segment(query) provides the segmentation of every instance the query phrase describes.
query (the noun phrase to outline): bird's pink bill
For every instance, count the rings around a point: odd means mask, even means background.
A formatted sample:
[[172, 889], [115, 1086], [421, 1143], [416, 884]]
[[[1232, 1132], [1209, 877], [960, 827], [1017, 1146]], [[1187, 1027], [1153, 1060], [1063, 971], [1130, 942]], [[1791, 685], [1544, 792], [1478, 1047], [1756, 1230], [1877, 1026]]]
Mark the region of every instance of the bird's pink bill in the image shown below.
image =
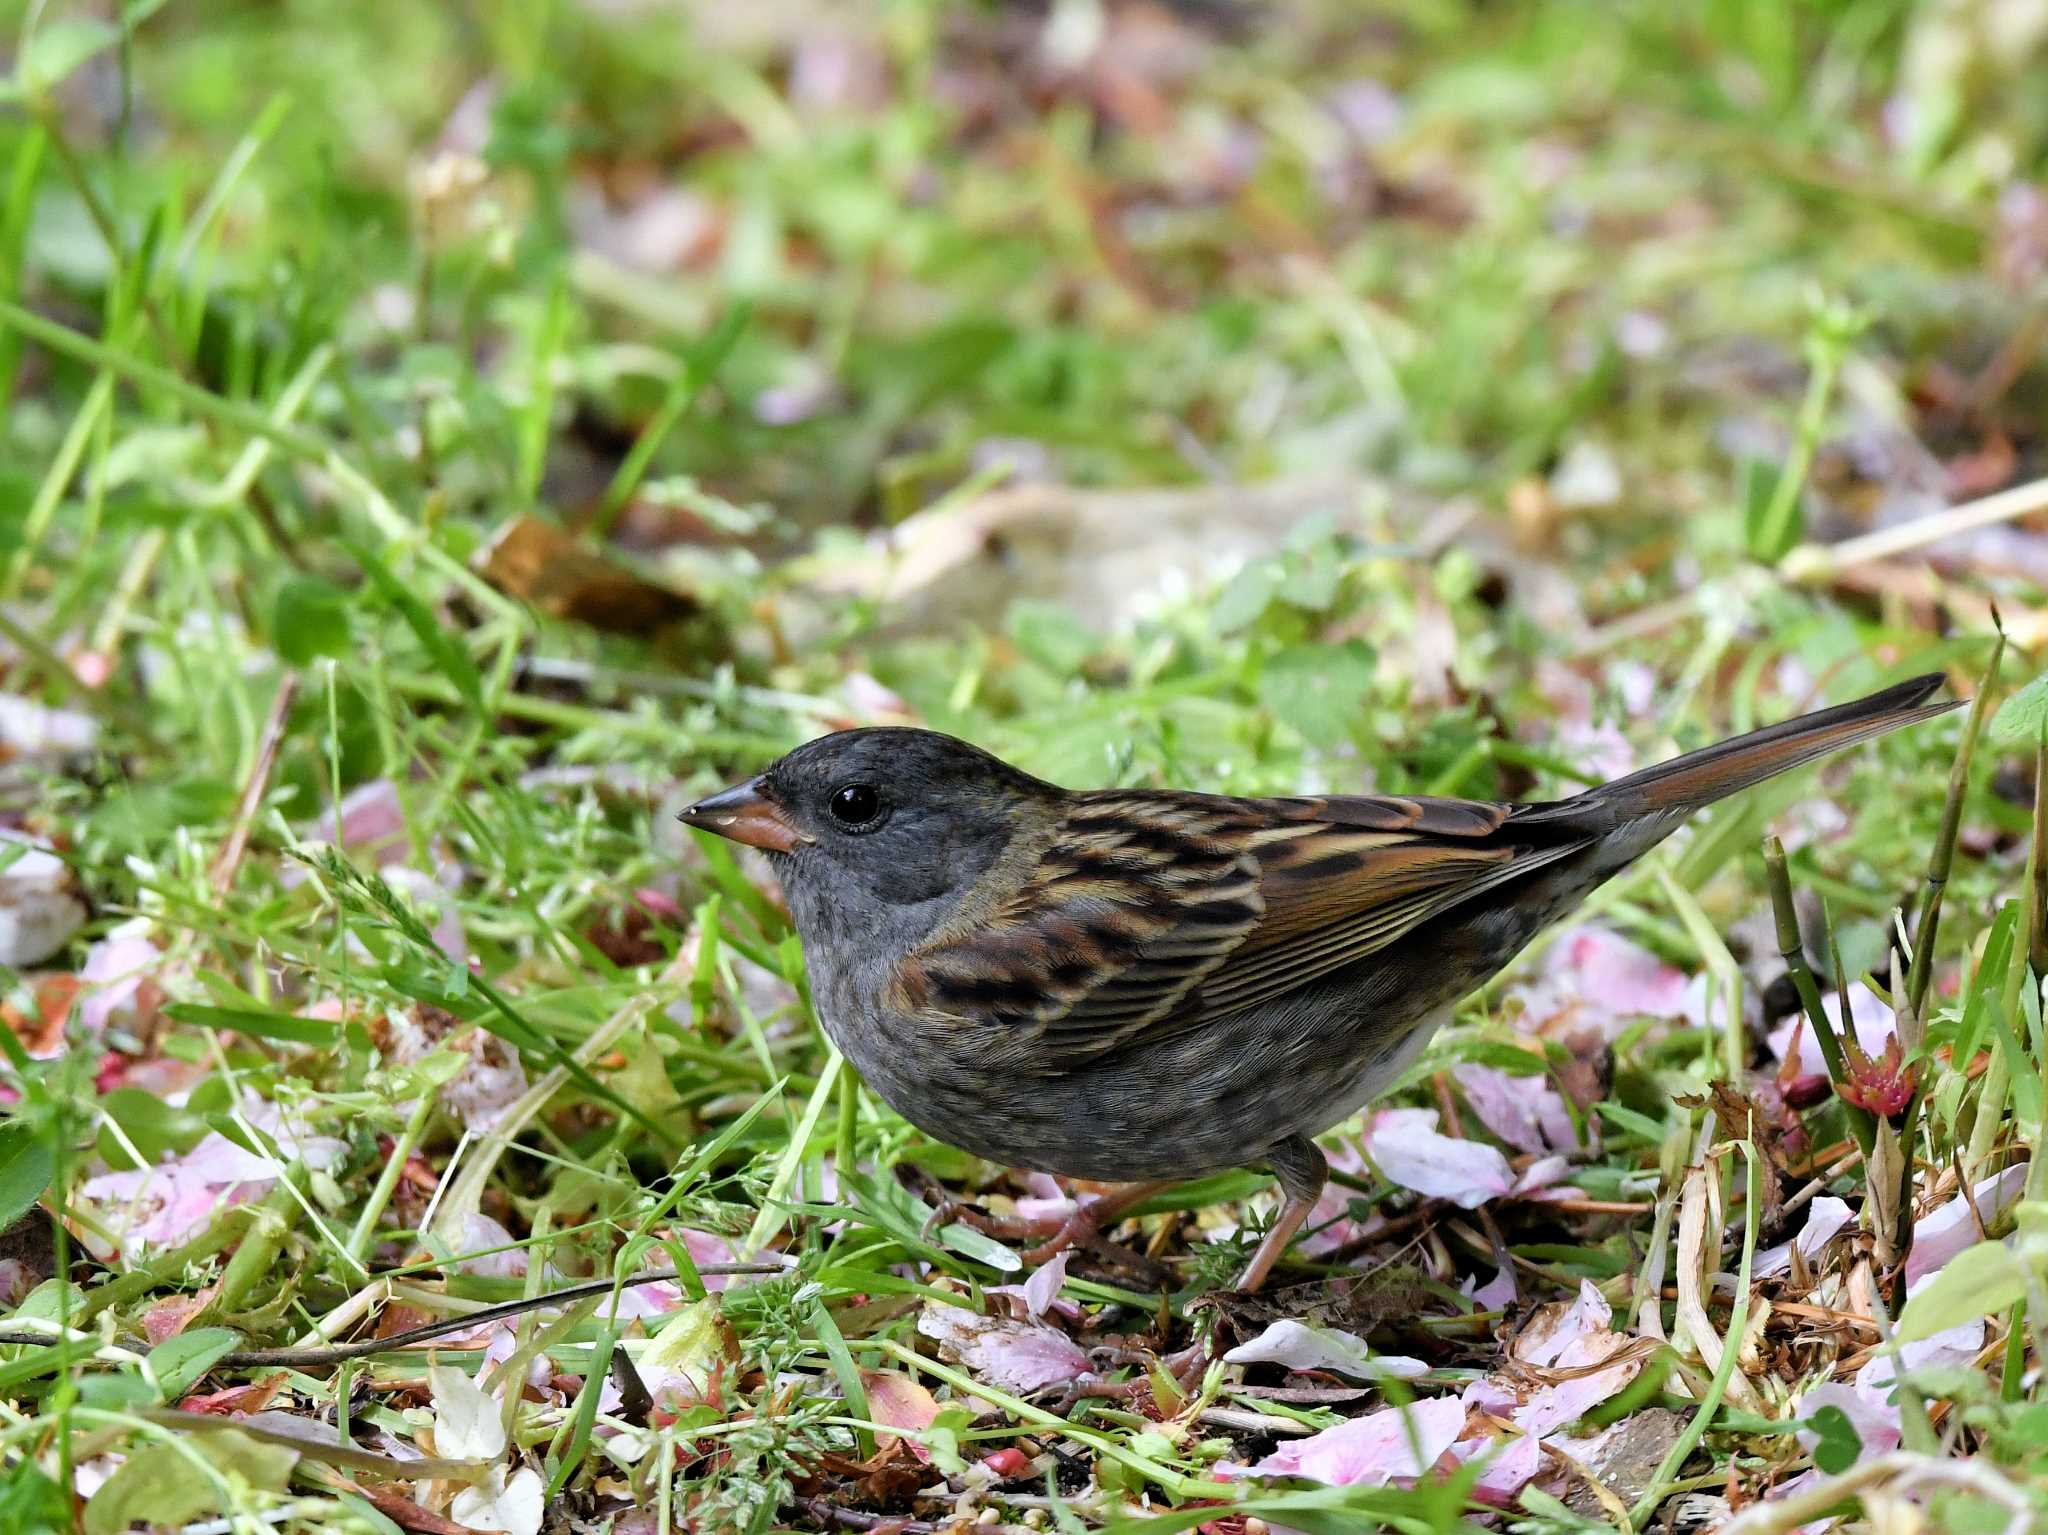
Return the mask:
[[762, 780], [758, 777], [722, 791], [684, 809], [678, 816], [683, 822], [739, 843], [778, 853], [788, 853], [810, 840], [794, 827], [776, 803], [763, 792]]

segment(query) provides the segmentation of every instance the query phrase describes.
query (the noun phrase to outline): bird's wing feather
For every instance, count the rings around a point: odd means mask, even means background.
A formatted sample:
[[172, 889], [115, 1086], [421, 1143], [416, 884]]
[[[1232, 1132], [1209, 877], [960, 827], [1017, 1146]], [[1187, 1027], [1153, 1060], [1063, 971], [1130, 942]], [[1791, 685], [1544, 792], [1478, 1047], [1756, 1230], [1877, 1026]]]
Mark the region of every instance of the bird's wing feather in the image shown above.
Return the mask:
[[898, 970], [896, 1003], [909, 1011], [1036, 1031], [1062, 1048], [1046, 1055], [1066, 1067], [1264, 1003], [1377, 951], [1447, 907], [1585, 845], [1578, 839], [1547, 839], [1537, 845], [1504, 832], [1510, 807], [1471, 801], [1383, 797], [1241, 800], [1195, 795], [1105, 791], [1075, 796], [1056, 835], [1019, 890], [993, 910], [933, 938]]

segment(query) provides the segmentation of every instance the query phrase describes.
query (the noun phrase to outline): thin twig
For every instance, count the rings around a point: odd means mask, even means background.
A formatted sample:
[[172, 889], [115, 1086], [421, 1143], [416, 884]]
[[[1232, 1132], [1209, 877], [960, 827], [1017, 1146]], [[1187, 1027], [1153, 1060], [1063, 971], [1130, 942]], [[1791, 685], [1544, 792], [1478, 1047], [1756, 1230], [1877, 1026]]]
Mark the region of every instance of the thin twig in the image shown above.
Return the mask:
[[[683, 1276], [675, 1269], [648, 1270], [622, 1280], [611, 1278], [587, 1281], [534, 1296], [515, 1299], [382, 1337], [323, 1347], [237, 1350], [221, 1355], [215, 1368], [310, 1368], [393, 1352], [449, 1335], [470, 1332], [491, 1323], [539, 1309], [646, 1284], [677, 1281]], [[777, 1262], [737, 1262], [697, 1265], [696, 1273], [706, 1276], [782, 1274], [788, 1269]], [[53, 1345], [63, 1340], [32, 1333], [0, 1332], [0, 1345]]]
[[1849, 568], [1908, 552], [1958, 535], [2048, 509], [2048, 478], [2043, 478], [1911, 520], [1899, 525], [1830, 545], [1803, 544], [1787, 553], [1777, 568], [1788, 581], [1804, 584], [1822, 584]]
[[267, 792], [299, 684], [299, 673], [289, 668], [282, 674], [265, 722], [256, 757], [242, 791], [231, 828], [218, 853], [208, 876], [216, 894], [224, 896], [231, 886], [245, 853], [255, 817]]

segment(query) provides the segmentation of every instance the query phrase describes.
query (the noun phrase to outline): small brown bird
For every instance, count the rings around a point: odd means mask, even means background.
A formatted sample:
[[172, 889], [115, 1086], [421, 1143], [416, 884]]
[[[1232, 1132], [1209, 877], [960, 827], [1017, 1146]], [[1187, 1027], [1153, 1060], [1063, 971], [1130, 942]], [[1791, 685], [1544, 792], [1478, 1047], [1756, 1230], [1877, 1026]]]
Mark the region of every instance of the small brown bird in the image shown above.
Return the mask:
[[1230, 797], [1161, 790], [1066, 791], [942, 733], [900, 728], [853, 729], [808, 742], [754, 778], [684, 810], [685, 822], [770, 852], [801, 937], [823, 1028], [876, 1092], [927, 1134], [1004, 1164], [1135, 1186], [1091, 1199], [1035, 1257], [1086, 1237], [1159, 1184], [1244, 1165], [1275, 1172], [1286, 1200], [1239, 1282], [1258, 1288], [1320, 1195], [1328, 1167], [1312, 1138], [1358, 1109], [1405, 1068], [1460, 999], [1501, 969], [1539, 932], [1704, 806], [1833, 751], [1947, 711], [1954, 703], [1924, 704], [1942, 680], [1931, 675], [1675, 758], [1561, 801], [1517, 805], [1419, 796]]

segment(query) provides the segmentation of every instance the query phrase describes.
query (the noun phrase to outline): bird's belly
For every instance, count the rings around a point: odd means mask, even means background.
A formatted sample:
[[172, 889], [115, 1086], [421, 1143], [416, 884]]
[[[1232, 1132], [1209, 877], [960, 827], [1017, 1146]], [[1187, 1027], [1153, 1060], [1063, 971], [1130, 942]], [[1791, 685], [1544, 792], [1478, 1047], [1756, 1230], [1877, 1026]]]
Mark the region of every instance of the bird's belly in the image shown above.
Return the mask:
[[1099, 1181], [1171, 1180], [1257, 1163], [1276, 1143], [1293, 1135], [1315, 1135], [1346, 1119], [1394, 1080], [1427, 1044], [1449, 1007], [1406, 1018], [1398, 1005], [1366, 1012], [1348, 995], [1339, 1006], [1326, 998], [1299, 1017], [1273, 1016], [1270, 1010], [1055, 1071], [1004, 1068], [1001, 1045], [967, 1027], [944, 1035], [926, 1028], [910, 1039], [889, 1029], [826, 1027], [872, 1091], [930, 1136], [1000, 1163]]

